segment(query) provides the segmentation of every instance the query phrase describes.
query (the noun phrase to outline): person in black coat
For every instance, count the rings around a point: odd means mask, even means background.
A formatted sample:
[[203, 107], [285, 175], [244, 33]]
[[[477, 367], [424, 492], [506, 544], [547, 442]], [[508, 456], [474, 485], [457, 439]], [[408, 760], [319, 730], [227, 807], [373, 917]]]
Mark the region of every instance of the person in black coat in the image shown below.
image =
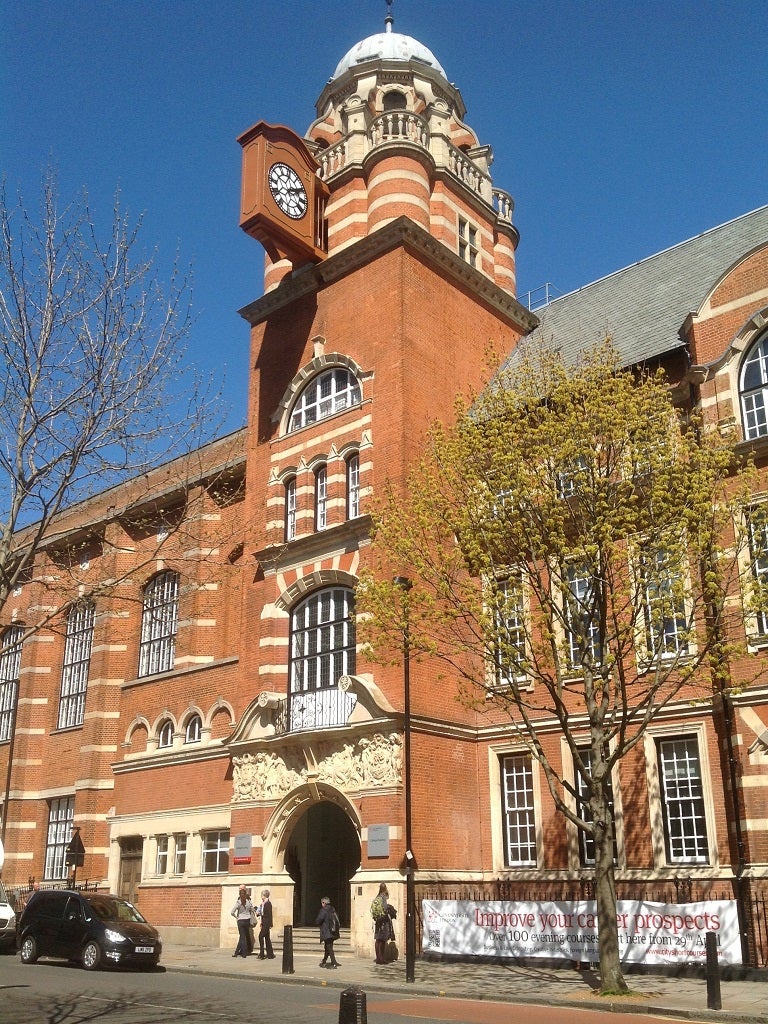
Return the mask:
[[320, 929], [320, 939], [324, 944], [324, 954], [319, 966], [334, 969], [339, 966], [334, 953], [333, 944], [335, 940], [339, 936], [338, 927], [338, 917], [328, 897], [326, 896], [321, 899], [321, 909], [317, 917], [316, 922]]
[[264, 889], [261, 893], [261, 903], [257, 912], [259, 916], [260, 926], [258, 935], [259, 947], [259, 959], [265, 959], [266, 958], [271, 959], [275, 958], [270, 935], [271, 928], [273, 927], [273, 910], [270, 898], [270, 893], [268, 889]]

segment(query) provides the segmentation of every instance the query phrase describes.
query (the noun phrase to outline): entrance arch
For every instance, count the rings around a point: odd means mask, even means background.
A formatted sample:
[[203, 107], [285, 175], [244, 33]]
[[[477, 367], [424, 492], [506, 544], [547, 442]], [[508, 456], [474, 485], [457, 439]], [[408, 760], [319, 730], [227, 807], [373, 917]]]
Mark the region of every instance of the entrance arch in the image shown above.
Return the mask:
[[347, 813], [335, 802], [323, 799], [311, 805], [293, 822], [284, 847], [284, 867], [294, 881], [294, 899], [293, 916], [296, 927], [314, 925], [320, 906], [321, 897], [328, 895], [336, 909], [342, 925], [349, 927], [351, 906], [350, 880], [361, 865], [361, 846], [358, 831]]

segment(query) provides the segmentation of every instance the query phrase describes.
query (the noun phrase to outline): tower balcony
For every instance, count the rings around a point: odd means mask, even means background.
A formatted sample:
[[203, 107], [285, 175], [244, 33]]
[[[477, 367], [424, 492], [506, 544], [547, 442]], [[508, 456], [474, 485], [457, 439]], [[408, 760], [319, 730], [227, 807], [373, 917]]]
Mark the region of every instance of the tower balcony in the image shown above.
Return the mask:
[[327, 182], [345, 170], [362, 167], [363, 161], [372, 153], [386, 147], [412, 146], [428, 154], [436, 168], [444, 171], [495, 209], [500, 219], [510, 222], [514, 204], [508, 193], [493, 189], [490, 175], [462, 150], [452, 144], [442, 131], [431, 131], [429, 123], [425, 118], [406, 110], [392, 110], [379, 115], [365, 128], [351, 131], [333, 146], [315, 151], [315, 156], [319, 164], [319, 177]]

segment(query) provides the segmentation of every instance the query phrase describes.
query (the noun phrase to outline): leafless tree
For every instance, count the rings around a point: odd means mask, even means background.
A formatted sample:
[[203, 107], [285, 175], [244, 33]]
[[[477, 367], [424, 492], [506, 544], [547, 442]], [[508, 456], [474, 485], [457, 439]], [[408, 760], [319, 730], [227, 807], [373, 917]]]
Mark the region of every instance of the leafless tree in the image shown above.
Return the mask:
[[11, 199], [4, 185], [0, 190], [0, 353], [3, 365], [0, 388], [0, 609], [16, 586], [28, 577], [38, 553], [56, 528], [61, 511], [128, 478], [136, 478], [158, 462], [194, 451], [213, 429], [214, 397], [185, 360], [184, 343], [192, 323], [189, 277], [175, 261], [167, 285], [158, 278], [155, 252], [145, 253], [140, 236], [142, 222], [131, 223], [116, 198], [108, 235], [99, 237], [85, 194], [67, 205], [59, 197], [55, 175], [49, 172], [43, 181], [39, 214], [30, 213], [21, 196]]

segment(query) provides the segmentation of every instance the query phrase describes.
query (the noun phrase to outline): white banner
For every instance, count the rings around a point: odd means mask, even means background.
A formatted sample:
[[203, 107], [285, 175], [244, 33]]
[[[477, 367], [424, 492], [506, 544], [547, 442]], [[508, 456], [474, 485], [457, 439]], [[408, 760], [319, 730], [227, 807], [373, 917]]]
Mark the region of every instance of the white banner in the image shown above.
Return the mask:
[[[515, 958], [542, 957], [594, 962], [598, 960], [596, 903], [592, 901], [566, 902], [488, 902], [423, 900], [423, 952], [446, 954]], [[616, 905], [621, 962], [655, 965], [703, 962], [706, 956], [705, 935], [710, 931], [715, 933], [720, 964], [742, 964], [736, 901], [709, 901], [682, 905], [620, 900]]]

